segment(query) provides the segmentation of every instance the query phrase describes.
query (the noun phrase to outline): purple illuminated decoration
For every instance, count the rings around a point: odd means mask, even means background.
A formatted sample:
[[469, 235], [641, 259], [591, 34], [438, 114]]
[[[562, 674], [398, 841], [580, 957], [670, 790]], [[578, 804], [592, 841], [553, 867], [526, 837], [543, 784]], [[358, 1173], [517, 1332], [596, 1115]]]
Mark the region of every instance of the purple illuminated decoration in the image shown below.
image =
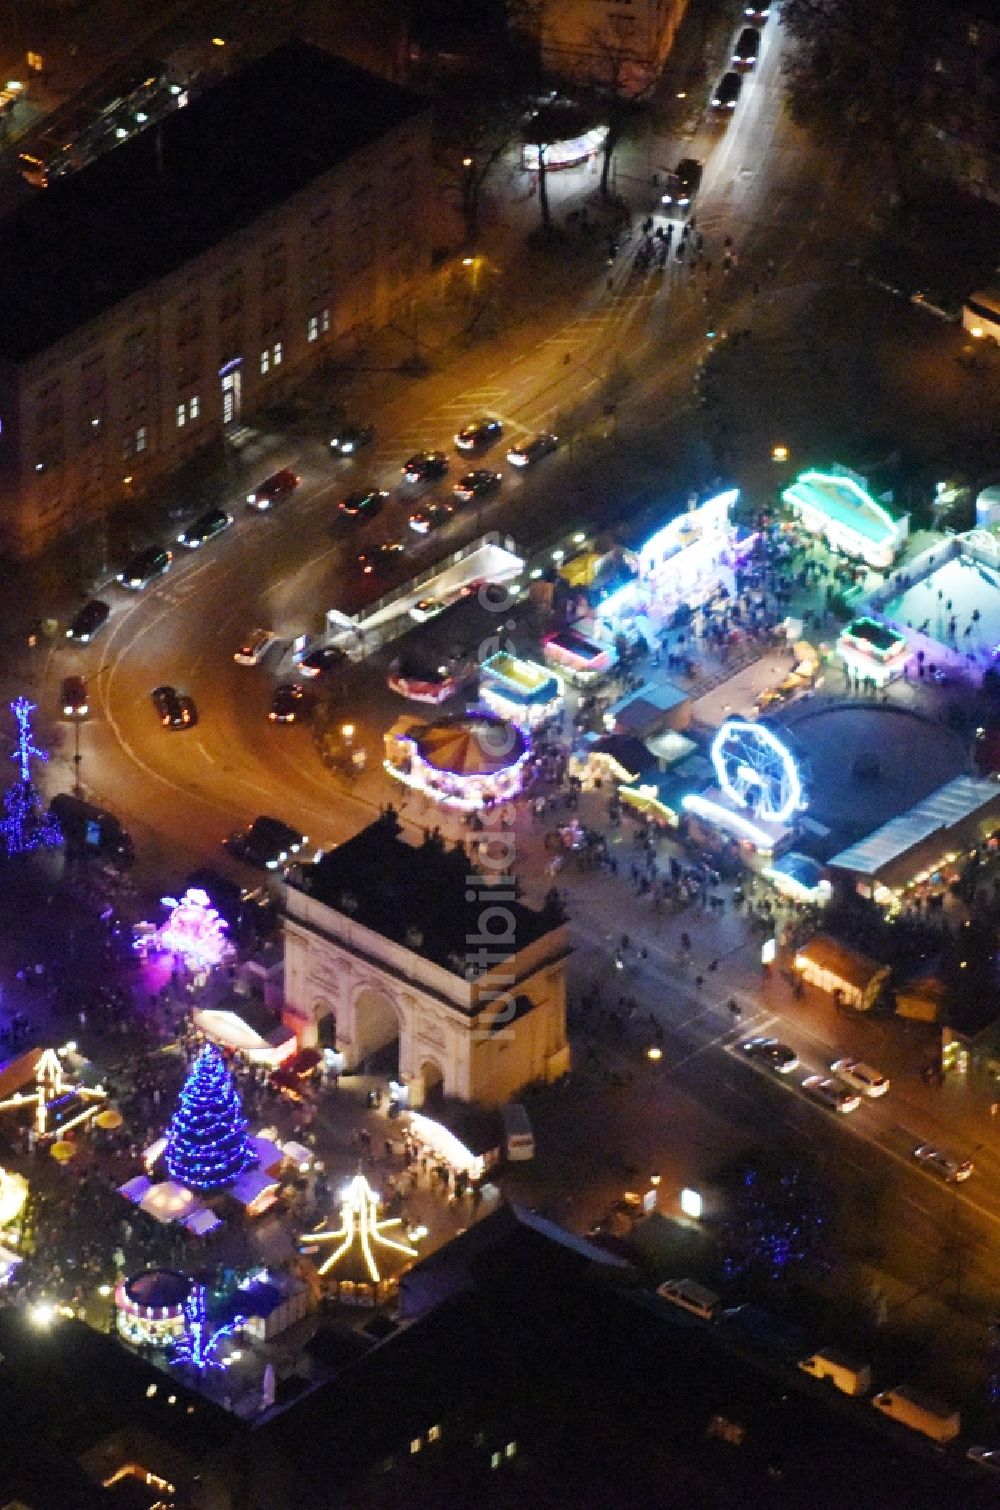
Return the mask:
[[224, 1341], [231, 1337], [246, 1318], [239, 1315], [226, 1325], [213, 1327], [207, 1318], [205, 1285], [195, 1284], [184, 1305], [185, 1331], [172, 1348], [170, 1363], [188, 1365], [200, 1373], [227, 1367], [229, 1361], [219, 1357], [219, 1351]]

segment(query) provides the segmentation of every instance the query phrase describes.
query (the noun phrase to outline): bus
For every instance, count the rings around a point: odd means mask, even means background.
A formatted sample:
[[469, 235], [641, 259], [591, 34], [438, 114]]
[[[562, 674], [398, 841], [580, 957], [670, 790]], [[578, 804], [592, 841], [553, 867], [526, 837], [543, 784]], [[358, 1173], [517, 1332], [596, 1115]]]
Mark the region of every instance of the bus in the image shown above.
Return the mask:
[[1000, 345], [1000, 287], [995, 285], [970, 293], [963, 306], [962, 319], [963, 329], [977, 339], [989, 339]]

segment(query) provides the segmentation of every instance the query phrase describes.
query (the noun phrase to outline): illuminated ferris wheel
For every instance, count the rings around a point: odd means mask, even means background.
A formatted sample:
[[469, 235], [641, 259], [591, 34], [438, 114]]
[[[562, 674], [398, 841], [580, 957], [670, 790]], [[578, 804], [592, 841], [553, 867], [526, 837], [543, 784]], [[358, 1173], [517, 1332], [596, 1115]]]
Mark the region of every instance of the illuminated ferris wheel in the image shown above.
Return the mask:
[[790, 752], [766, 726], [732, 718], [720, 727], [712, 747], [711, 754], [720, 788], [735, 802], [751, 811], [758, 819], [779, 824], [786, 823], [794, 811], [804, 806], [802, 785], [796, 764]]

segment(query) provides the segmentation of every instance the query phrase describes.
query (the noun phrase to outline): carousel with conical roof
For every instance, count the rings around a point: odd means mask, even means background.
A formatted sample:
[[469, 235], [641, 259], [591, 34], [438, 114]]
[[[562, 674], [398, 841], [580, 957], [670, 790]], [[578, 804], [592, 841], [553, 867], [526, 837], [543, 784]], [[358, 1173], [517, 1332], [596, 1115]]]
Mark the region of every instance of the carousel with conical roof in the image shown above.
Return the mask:
[[516, 797], [521, 789], [530, 748], [529, 736], [512, 722], [489, 712], [476, 711], [443, 717], [427, 724], [404, 716], [385, 735], [385, 767], [389, 775], [443, 805], [470, 812]]

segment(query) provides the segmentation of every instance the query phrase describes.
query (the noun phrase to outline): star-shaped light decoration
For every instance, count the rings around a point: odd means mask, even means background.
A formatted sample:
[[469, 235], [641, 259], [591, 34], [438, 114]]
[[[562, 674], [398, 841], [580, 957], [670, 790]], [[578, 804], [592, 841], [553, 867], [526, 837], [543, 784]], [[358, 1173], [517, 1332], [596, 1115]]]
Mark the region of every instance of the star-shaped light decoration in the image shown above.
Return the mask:
[[[320, 1277], [354, 1253], [360, 1252], [370, 1281], [375, 1284], [381, 1283], [382, 1277], [373, 1248], [383, 1247], [408, 1260], [418, 1257], [417, 1251], [407, 1242], [388, 1236], [387, 1231], [401, 1228], [401, 1218], [380, 1219], [378, 1215], [379, 1198], [362, 1173], [358, 1173], [344, 1190], [341, 1202], [341, 1226], [336, 1230], [325, 1230], [301, 1236], [300, 1242], [303, 1248], [333, 1243], [337, 1246], [327, 1256], [318, 1270]], [[397, 1258], [395, 1267], [400, 1267]]]

